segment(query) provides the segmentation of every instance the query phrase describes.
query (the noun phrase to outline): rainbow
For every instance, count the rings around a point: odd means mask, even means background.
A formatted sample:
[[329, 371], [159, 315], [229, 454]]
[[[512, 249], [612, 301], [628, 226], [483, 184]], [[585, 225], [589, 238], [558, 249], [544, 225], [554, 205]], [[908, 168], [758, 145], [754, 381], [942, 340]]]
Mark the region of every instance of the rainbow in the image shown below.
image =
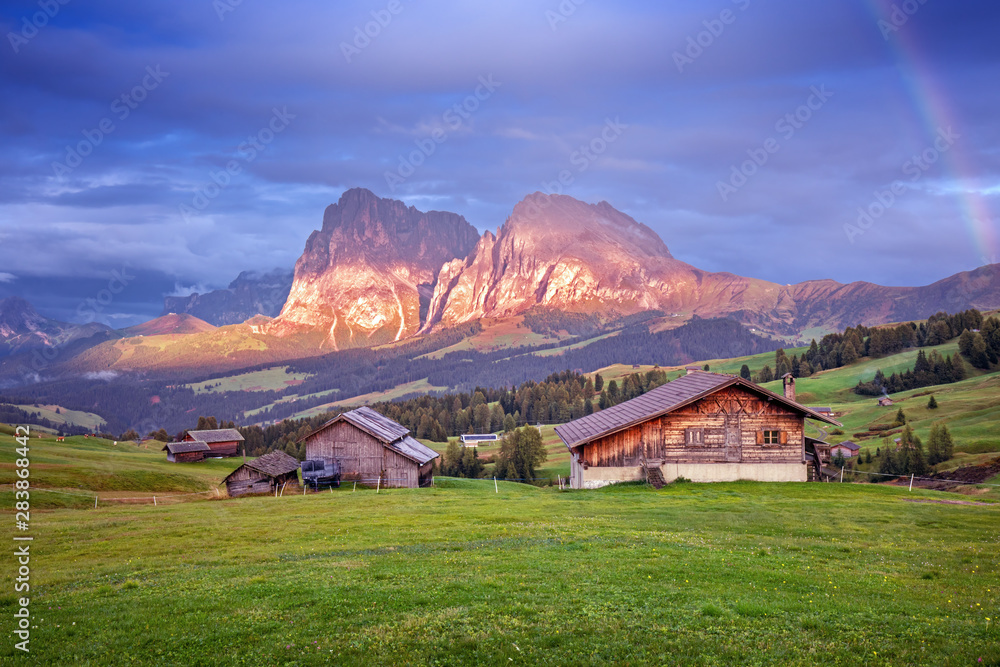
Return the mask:
[[[922, 119], [930, 145], [940, 129], [962, 126], [950, 104], [947, 92], [937, 82], [932, 70], [922, 55], [915, 30], [904, 25], [888, 34], [887, 46], [903, 76], [909, 96], [916, 111]], [[968, 230], [981, 264], [1000, 262], [1000, 248], [991, 212], [981, 188], [977, 186], [978, 172], [968, 151], [964, 150], [960, 139], [950, 150], [942, 154], [942, 163], [956, 185], [955, 192], [961, 217]], [[882, 20], [892, 25], [891, 17], [894, 8], [907, 4], [900, 0], [867, 0], [876, 28]], [[919, 8], [921, 3], [914, 2]]]

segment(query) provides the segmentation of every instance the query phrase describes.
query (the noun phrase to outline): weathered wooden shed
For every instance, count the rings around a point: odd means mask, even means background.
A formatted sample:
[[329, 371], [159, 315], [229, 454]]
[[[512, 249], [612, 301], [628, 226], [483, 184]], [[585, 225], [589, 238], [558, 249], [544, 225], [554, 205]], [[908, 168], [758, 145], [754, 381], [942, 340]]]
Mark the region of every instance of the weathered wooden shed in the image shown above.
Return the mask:
[[[560, 426], [555, 429], [571, 453], [571, 487], [594, 488], [617, 482], [647, 479], [668, 482], [680, 477], [703, 482], [746, 480], [771, 481], [807, 481], [807, 466], [815, 462], [806, 456], [804, 426], [806, 417], [837, 425], [834, 420], [740, 377], [691, 370], [688, 374], [633, 399]], [[794, 397], [794, 384], [786, 383], [786, 391]]]
[[242, 464], [222, 481], [227, 485], [227, 491], [230, 497], [236, 497], [248, 494], [271, 493], [287, 484], [298, 485], [298, 471], [300, 464], [298, 460], [282, 451], [278, 450]]
[[200, 430], [188, 431], [185, 437], [185, 441], [200, 441], [206, 443], [211, 451], [205, 457], [233, 457], [239, 455], [239, 445], [245, 440], [237, 429], [213, 429], [209, 430]]
[[306, 443], [306, 459], [339, 463], [342, 481], [355, 480], [362, 483], [387, 487], [407, 487], [412, 488], [430, 486], [433, 480], [433, 460], [438, 454], [410, 436], [408, 429], [367, 407], [361, 407], [335, 417], [300, 440]]
[[167, 460], [171, 462], [195, 462], [203, 460], [207, 454], [211, 451], [208, 445], [204, 441], [191, 440], [193, 441], [176, 442], [166, 443], [161, 451], [167, 451]]

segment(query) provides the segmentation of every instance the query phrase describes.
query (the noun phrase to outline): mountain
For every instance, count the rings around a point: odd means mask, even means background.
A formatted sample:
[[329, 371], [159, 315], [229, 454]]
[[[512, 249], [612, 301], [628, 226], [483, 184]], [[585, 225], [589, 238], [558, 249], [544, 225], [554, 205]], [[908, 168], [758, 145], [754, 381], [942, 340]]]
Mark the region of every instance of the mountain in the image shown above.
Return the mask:
[[832, 331], [861, 323], [868, 325], [922, 318], [942, 309], [955, 312], [972, 307], [984, 309], [1000, 307], [1000, 264], [953, 276], [926, 287], [887, 287], [861, 282], [845, 285], [828, 279], [787, 286], [732, 274], [705, 272], [674, 258], [654, 231], [603, 202], [593, 206], [567, 196], [536, 193], [520, 202], [496, 235], [486, 232], [469, 256], [446, 263], [440, 271], [423, 332], [487, 318], [507, 318], [539, 308], [570, 312], [597, 313], [612, 317], [656, 309], [687, 319], [694, 315], [704, 318], [732, 317], [745, 324], [785, 336], [796, 336], [808, 329]]
[[422, 326], [441, 266], [454, 259], [467, 256], [479, 240], [479, 233], [462, 216], [444, 212], [421, 212], [398, 201], [379, 198], [366, 189], [353, 189], [344, 193], [339, 201], [326, 209], [321, 230], [312, 233], [295, 268], [294, 280], [287, 300], [280, 314], [267, 328], [267, 332], [279, 336], [322, 331], [324, 336], [323, 346], [334, 350], [392, 342], [415, 334]]
[[265, 273], [244, 270], [226, 289], [201, 294], [195, 293], [188, 296], [169, 296], [164, 298], [164, 308], [161, 316], [176, 313], [187, 313], [216, 326], [222, 326], [241, 323], [258, 314], [273, 317], [279, 314], [287, 298], [292, 285], [293, 272], [285, 269], [275, 269]]
[[0, 300], [0, 357], [41, 348], [62, 347], [79, 340], [91, 338], [98, 335], [106, 335], [112, 330], [103, 324], [93, 323], [79, 325], [60, 322], [40, 315], [30, 303], [19, 297], [8, 297]]
[[129, 337], [136, 336], [150, 336], [174, 334], [190, 334], [201, 333], [217, 329], [213, 325], [192, 315], [184, 313], [180, 314], [171, 313], [138, 325], [121, 330], [119, 331]]

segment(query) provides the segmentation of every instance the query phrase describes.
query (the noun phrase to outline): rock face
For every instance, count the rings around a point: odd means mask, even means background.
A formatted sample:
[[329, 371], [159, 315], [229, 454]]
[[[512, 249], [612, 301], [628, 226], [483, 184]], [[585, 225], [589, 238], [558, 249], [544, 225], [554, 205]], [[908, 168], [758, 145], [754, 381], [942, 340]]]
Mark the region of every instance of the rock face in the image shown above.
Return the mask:
[[444, 212], [421, 212], [398, 201], [379, 198], [366, 189], [351, 189], [325, 211], [322, 229], [309, 237], [303, 254], [296, 263], [294, 279], [288, 298], [278, 318], [266, 327], [269, 334], [282, 335], [322, 331], [324, 346], [336, 349], [386, 343], [412, 335], [420, 329], [441, 267], [454, 259], [467, 256], [479, 239], [479, 233], [462, 216]]
[[424, 332], [486, 317], [503, 319], [540, 306], [565, 311], [625, 315], [652, 309], [703, 317], [731, 316], [746, 324], [791, 336], [813, 326], [836, 331], [859, 323], [870, 324], [924, 318], [939, 310], [954, 312], [972, 307], [984, 309], [1000, 307], [1000, 264], [953, 276], [927, 287], [885, 287], [868, 283], [841, 284], [831, 280], [813, 281], [787, 286], [725, 273], [707, 273], [674, 258], [660, 238], [649, 228], [603, 202], [592, 206], [566, 196], [535, 193], [518, 204], [495, 236], [487, 231], [468, 258], [447, 263], [440, 270]]
[[240, 323], [258, 314], [273, 317], [279, 314], [288, 296], [293, 280], [293, 272], [285, 269], [275, 269], [265, 273], [243, 271], [225, 290], [217, 290], [203, 294], [196, 293], [183, 297], [167, 296], [161, 316], [172, 314], [189, 314], [216, 326], [221, 326]]
[[670, 300], [675, 287], [691, 281], [697, 270], [673, 258], [663, 241], [650, 229], [604, 202], [591, 206], [567, 196], [534, 193], [518, 204], [495, 236], [487, 231], [469, 258], [447, 264], [440, 272], [425, 329], [452, 325], [486, 317], [510, 317], [540, 305], [566, 311], [609, 311], [623, 314], [659, 308]]

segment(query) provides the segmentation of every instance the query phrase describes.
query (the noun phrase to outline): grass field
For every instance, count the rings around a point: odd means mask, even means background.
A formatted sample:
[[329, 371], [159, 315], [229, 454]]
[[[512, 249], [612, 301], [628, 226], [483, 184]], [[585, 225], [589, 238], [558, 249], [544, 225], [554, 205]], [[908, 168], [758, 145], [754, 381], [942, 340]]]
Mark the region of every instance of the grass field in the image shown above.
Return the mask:
[[[946, 494], [851, 484], [676, 484], [657, 492], [638, 485], [567, 494], [503, 482], [495, 494], [492, 482], [440, 479], [435, 489], [382, 491], [345, 489], [306, 496], [195, 502], [163, 507], [135, 506], [90, 510], [52, 510], [32, 513], [32, 654], [18, 664], [131, 665], [509, 664], [848, 665], [997, 665], [1000, 658], [997, 531], [1000, 507], [906, 502], [941, 499]], [[2, 568], [0, 606], [5, 614], [15, 610], [11, 566]], [[12, 639], [0, 646], [0, 660], [14, 662]]]
[[307, 373], [286, 373], [287, 366], [278, 366], [262, 370], [220, 377], [201, 382], [184, 385], [197, 393], [239, 391], [281, 391], [313, 376]]
[[[114, 446], [113, 441], [79, 436], [67, 437], [64, 442], [57, 442], [53, 436], [39, 433], [31, 426], [30, 449], [32, 487], [50, 489], [61, 493], [39, 492], [32, 496], [32, 507], [36, 509], [67, 506], [81, 507], [93, 506], [95, 496], [110, 501], [116, 498], [193, 493], [213, 490], [226, 475], [242, 463], [242, 458], [212, 459], [196, 464], [179, 464], [168, 462], [159, 442], [147, 448], [138, 447], [133, 443], [120, 443]], [[16, 444], [11, 427], [0, 425], [0, 485], [8, 485], [15, 480]], [[0, 492], [4, 508], [14, 506], [9, 485]]]
[[38, 413], [41, 418], [47, 419], [55, 424], [69, 424], [76, 425], [93, 430], [98, 430], [105, 422], [104, 418], [94, 413], [67, 409], [61, 406], [53, 405], [41, 405], [21, 404], [14, 406], [26, 411]]
[[520, 347], [540, 345], [557, 342], [560, 338], [535, 333], [523, 325], [523, 316], [519, 316], [503, 320], [484, 320], [482, 331], [453, 345], [425, 354], [418, 358], [440, 359], [449, 352], [464, 351], [488, 352], [493, 350], [509, 348], [513, 350]]

